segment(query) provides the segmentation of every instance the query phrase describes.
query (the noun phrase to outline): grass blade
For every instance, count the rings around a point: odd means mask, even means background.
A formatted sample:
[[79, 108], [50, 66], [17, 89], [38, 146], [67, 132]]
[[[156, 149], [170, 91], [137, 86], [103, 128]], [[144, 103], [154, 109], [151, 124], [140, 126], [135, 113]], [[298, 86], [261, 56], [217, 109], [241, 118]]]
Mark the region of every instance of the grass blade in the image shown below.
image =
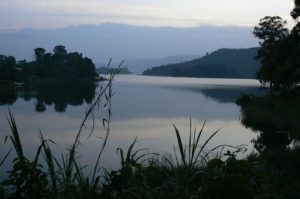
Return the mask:
[[0, 163], [0, 168], [2, 166], [9, 155], [11, 153], [12, 149], [10, 149], [6, 154], [3, 159], [2, 159]]
[[23, 151], [21, 142], [20, 140], [18, 131], [13, 114], [9, 109], [9, 115], [7, 116], [6, 114], [6, 118], [9, 124], [12, 135], [13, 136], [9, 136], [10, 139], [13, 144], [15, 150], [17, 154], [20, 159], [24, 159]]
[[209, 142], [220, 130], [219, 128], [218, 130], [213, 133], [205, 142], [202, 146], [195, 159], [195, 161], [197, 161], [199, 157], [203, 150]]
[[189, 131], [190, 129], [189, 134], [189, 140], [188, 151], [188, 155], [189, 165], [191, 165], [191, 150], [192, 144], [191, 144], [192, 130], [192, 120], [190, 116], [190, 127]]
[[185, 167], [187, 166], [186, 163], [186, 159], [184, 149], [181, 138], [180, 134], [176, 126], [172, 123], [173, 126], [175, 130], [177, 140], [178, 144], [181, 157], [181, 159]]

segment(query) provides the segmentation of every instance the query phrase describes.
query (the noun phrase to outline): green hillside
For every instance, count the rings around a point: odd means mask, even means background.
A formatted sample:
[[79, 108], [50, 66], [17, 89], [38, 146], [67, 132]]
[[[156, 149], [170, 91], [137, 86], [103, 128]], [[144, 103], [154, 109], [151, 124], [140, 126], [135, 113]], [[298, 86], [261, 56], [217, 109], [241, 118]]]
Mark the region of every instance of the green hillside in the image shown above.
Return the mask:
[[255, 78], [256, 72], [259, 68], [259, 64], [254, 58], [257, 52], [257, 48], [250, 48], [246, 49], [220, 49], [209, 54], [201, 58], [195, 59], [191, 61], [154, 67], [143, 72], [144, 75], [166, 76], [185, 77], [206, 77], [229, 78]]

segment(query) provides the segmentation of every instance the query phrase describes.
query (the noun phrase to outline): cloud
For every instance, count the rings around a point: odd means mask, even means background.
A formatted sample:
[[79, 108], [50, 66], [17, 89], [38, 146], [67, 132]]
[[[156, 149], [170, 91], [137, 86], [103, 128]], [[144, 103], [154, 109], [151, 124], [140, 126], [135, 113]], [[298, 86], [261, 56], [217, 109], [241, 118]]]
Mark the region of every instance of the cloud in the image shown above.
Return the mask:
[[241, 25], [252, 26], [256, 24], [259, 19], [267, 15], [278, 15], [286, 17], [293, 6], [293, 1], [271, 0], [230, 0], [217, 2], [209, 0], [191, 0], [187, 1], [173, 0], [151, 0], [84, 0], [22, 0], [2, 0], [0, 7], [0, 17], [5, 19], [0, 22], [1, 29], [18, 27], [21, 28], [27, 27], [44, 28], [48, 23], [48, 27], [60, 27], [70, 25], [75, 25], [84, 23], [95, 24], [102, 23], [108, 21], [126, 23], [137, 25], [158, 26], [195, 26], [200, 24], [223, 25]]

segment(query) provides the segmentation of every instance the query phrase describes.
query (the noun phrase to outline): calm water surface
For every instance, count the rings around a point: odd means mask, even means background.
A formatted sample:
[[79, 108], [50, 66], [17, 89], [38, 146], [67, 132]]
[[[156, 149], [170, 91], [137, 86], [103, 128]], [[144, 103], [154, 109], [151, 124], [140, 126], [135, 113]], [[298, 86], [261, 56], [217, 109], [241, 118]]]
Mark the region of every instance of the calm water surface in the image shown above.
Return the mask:
[[[136, 136], [140, 140], [136, 147], [149, 148], [153, 151], [165, 154], [172, 151], [172, 146], [176, 144], [175, 133], [171, 123], [175, 124], [186, 141], [189, 131], [189, 117], [193, 119], [193, 124], [200, 128], [204, 120], [207, 120], [204, 137], [208, 136], [214, 131], [221, 128], [220, 132], [210, 143], [210, 147], [222, 144], [238, 145], [243, 144], [248, 145], [248, 153], [253, 149], [250, 141], [258, 135], [242, 126], [240, 122], [240, 110], [234, 101], [242, 93], [263, 93], [259, 88], [259, 82], [255, 80], [225, 79], [185, 78], [159, 77], [128, 75], [119, 75], [113, 83], [114, 93], [112, 109], [113, 113], [111, 131], [105, 153], [102, 158], [101, 165], [107, 168], [115, 168], [120, 163], [116, 151], [117, 147], [127, 148]], [[56, 155], [66, 152], [66, 148], [72, 143], [84, 115], [87, 103], [78, 106], [72, 105], [67, 105], [64, 112], [57, 112], [52, 105], [45, 105], [46, 110], [42, 112], [36, 112], [35, 107], [38, 103], [36, 98], [25, 99], [19, 97], [13, 104], [0, 106], [0, 137], [1, 141], [0, 148], [0, 159], [12, 145], [3, 143], [5, 136], [9, 134], [9, 128], [5, 116], [9, 107], [14, 114], [26, 154], [32, 157], [40, 142], [38, 135], [40, 129], [46, 138], [50, 138], [58, 144], [51, 146]], [[98, 117], [95, 130], [91, 138], [87, 139], [88, 127], [84, 132], [78, 154], [82, 165], [93, 165], [102, 142], [100, 138], [105, 135], [101, 120], [103, 113], [97, 111], [94, 116]], [[9, 160], [0, 170], [9, 167]]]

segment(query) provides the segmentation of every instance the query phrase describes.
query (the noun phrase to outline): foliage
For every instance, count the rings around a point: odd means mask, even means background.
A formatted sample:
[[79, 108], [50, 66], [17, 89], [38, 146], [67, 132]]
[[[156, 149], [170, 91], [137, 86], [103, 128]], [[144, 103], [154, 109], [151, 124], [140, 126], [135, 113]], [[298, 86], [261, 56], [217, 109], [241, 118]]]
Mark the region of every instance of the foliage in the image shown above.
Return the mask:
[[278, 198], [283, 199], [296, 198], [300, 198], [300, 175], [299, 177], [300, 169], [299, 171], [300, 165], [300, 148], [297, 147], [292, 149], [286, 148], [279, 148], [263, 152], [259, 156], [257, 155], [250, 161], [263, 161], [266, 169], [265, 178], [266, 183], [263, 186], [265, 187], [267, 194], [264, 195], [269, 197], [266, 198]]
[[121, 167], [122, 168], [117, 171], [112, 170], [114, 171], [108, 172], [106, 169], [106, 179], [103, 186], [103, 191], [102, 193], [105, 198], [110, 198], [115, 196], [116, 195], [123, 195], [123, 194], [127, 195], [126, 192], [133, 188], [132, 186], [131, 177], [136, 174], [136, 170], [138, 170], [142, 168], [142, 163], [144, 160], [143, 158], [148, 155], [148, 153], [144, 153], [140, 154], [139, 153], [146, 150], [147, 149], [142, 149], [135, 151], [134, 152], [133, 148], [137, 141], [136, 137], [129, 147], [125, 156], [124, 152], [122, 148], [117, 148], [117, 152], [121, 153], [120, 154], [121, 162]]
[[46, 50], [42, 48], [35, 48], [34, 51], [34, 53], [36, 61], [37, 62], [39, 63], [42, 62], [45, 54]]
[[291, 16], [295, 19], [297, 19], [300, 15], [300, 1], [298, 0], [294, 0], [295, 6], [291, 13]]
[[[69, 147], [67, 154], [63, 155], [61, 160], [53, 156], [49, 145], [52, 141], [44, 138], [40, 132], [41, 143], [36, 153], [34, 160], [30, 161], [25, 155], [22, 148], [22, 144], [13, 114], [9, 111], [9, 114], [7, 118], [11, 131], [11, 135], [7, 136], [5, 140], [10, 140], [17, 155], [13, 162], [13, 166], [8, 172], [9, 176], [0, 183], [0, 195], [4, 198], [94, 198], [99, 196], [100, 185], [99, 164], [101, 156], [107, 142], [109, 134], [109, 129], [111, 117], [111, 98], [113, 94], [112, 87], [112, 82], [116, 74], [116, 73], [110, 74], [107, 82], [101, 82], [99, 91], [93, 101], [87, 107], [84, 118], [76, 135], [73, 145]], [[90, 134], [87, 136], [90, 137], [94, 129], [94, 117], [93, 113], [95, 109], [101, 107], [108, 112], [108, 116], [102, 120], [106, 133], [102, 143], [101, 148], [96, 160], [92, 177], [86, 176], [82, 173], [84, 168], [79, 165], [77, 161], [77, 148], [80, 143], [83, 128], [86, 127], [86, 122], [88, 118], [91, 118], [93, 122]], [[0, 167], [10, 153], [9, 151], [0, 163]], [[40, 164], [40, 156], [43, 155], [45, 164]], [[104, 105], [102, 98], [105, 98]]]
[[40, 150], [38, 150], [34, 161], [29, 161], [24, 155], [20, 139], [18, 130], [13, 116], [11, 112], [9, 112], [8, 120], [12, 135], [6, 138], [10, 139], [14, 147], [15, 151], [17, 155], [13, 162], [13, 167], [9, 174], [8, 178], [3, 181], [2, 184], [9, 187], [12, 193], [11, 196], [13, 198], [41, 198], [47, 196], [47, 190], [46, 188], [48, 184], [47, 174], [42, 171], [42, 166], [38, 162], [38, 158], [40, 154]]
[[257, 77], [263, 85], [269, 84], [271, 94], [274, 89], [286, 90], [290, 90], [294, 88], [300, 80], [300, 53], [299, 55], [300, 49], [300, 35], [296, 32], [297, 28], [295, 28], [289, 33], [288, 29], [285, 28], [286, 21], [283, 21], [280, 17], [276, 16], [268, 16], [261, 19], [258, 25], [254, 29], [253, 33], [256, 37], [260, 39], [260, 47], [257, 54], [256, 58], [260, 61], [261, 67], [257, 74]]
[[200, 144], [199, 142], [205, 125], [205, 121], [203, 124], [201, 129], [197, 135], [195, 127], [194, 131], [192, 135], [192, 123], [190, 118], [190, 121], [189, 142], [187, 146], [183, 145], [183, 143], [179, 132], [176, 126], [173, 124], [175, 131], [178, 144], [179, 151], [180, 153], [179, 158], [176, 152], [176, 151], [175, 147], [174, 150], [176, 161], [177, 166], [181, 166], [181, 165], [189, 170], [191, 170], [200, 166], [205, 161], [208, 154], [204, 154], [203, 150], [209, 142], [219, 131], [219, 130], [215, 131], [204, 143], [200, 148]]
[[282, 20], [282, 18], [278, 16], [267, 16], [263, 18], [261, 18], [259, 23], [257, 27], [256, 25], [254, 28], [253, 34], [262, 41], [260, 43], [261, 47], [268, 48], [265, 50], [271, 50], [271, 49], [276, 43], [277, 42], [284, 38], [288, 35], [288, 29], [284, 28], [287, 22]]
[[15, 72], [14, 72], [16, 65], [16, 61], [14, 57], [10, 56], [1, 56], [0, 59], [0, 81], [3, 80], [11, 80], [15, 78]]
[[1, 58], [0, 65], [0, 80], [6, 80], [13, 81], [30, 83], [39, 80], [71, 80], [89, 80], [93, 81], [98, 76], [95, 70], [95, 66], [91, 59], [82, 56], [82, 54], [75, 52], [68, 53], [65, 46], [59, 45], [54, 47], [53, 53], [47, 53], [45, 49], [39, 47], [34, 49], [34, 53], [35, 61], [30, 62], [26, 62], [26, 60], [20, 61], [17, 65], [14, 57], [7, 57]]
[[134, 151], [133, 148], [136, 142], [136, 140], [131, 144], [125, 156], [122, 149], [118, 149], [121, 156], [121, 168], [117, 171], [106, 172], [107, 181], [105, 181], [102, 194], [106, 198], [205, 198], [252, 198], [260, 193], [259, 183], [263, 180], [263, 165], [258, 163], [252, 163], [247, 160], [236, 160], [236, 154], [240, 152], [239, 148], [228, 146], [227, 147], [236, 149], [232, 152], [228, 151], [220, 157], [227, 159], [224, 161], [218, 158], [212, 159], [205, 163], [200, 164], [201, 160], [207, 159], [209, 153], [217, 149], [226, 146], [217, 146], [205, 154], [203, 150], [209, 141], [215, 136], [218, 131], [214, 132], [201, 146], [199, 141], [204, 128], [204, 122], [199, 134], [190, 132], [189, 143], [184, 146], [179, 132], [175, 125], [174, 125], [180, 156], [174, 150], [174, 157], [177, 159], [174, 165], [170, 158], [163, 157], [161, 161], [157, 159], [150, 159], [147, 165], [139, 163], [140, 158], [149, 154], [145, 153], [138, 156], [136, 154], [142, 150]]
[[287, 37], [289, 31], [284, 27], [287, 21], [283, 21], [279, 16], [267, 16], [259, 20], [259, 24], [255, 27], [253, 32], [254, 36], [261, 40], [260, 43], [260, 47], [257, 54], [256, 58], [260, 61], [261, 67], [257, 74], [258, 79], [264, 84], [269, 83], [270, 87], [270, 91], [272, 92], [273, 87], [276, 83], [275, 76], [276, 68], [278, 64], [277, 59], [278, 54], [276, 46], [277, 43]]
[[259, 162], [251, 162], [247, 160], [237, 160], [234, 155], [229, 152], [225, 154], [229, 157], [226, 161], [222, 161], [218, 159], [213, 159], [209, 162], [206, 170], [207, 174], [205, 177], [203, 185], [203, 192], [202, 196], [205, 198], [247, 198], [251, 199], [261, 195], [264, 191], [262, 185], [264, 183], [264, 178], [265, 172], [263, 163]]

